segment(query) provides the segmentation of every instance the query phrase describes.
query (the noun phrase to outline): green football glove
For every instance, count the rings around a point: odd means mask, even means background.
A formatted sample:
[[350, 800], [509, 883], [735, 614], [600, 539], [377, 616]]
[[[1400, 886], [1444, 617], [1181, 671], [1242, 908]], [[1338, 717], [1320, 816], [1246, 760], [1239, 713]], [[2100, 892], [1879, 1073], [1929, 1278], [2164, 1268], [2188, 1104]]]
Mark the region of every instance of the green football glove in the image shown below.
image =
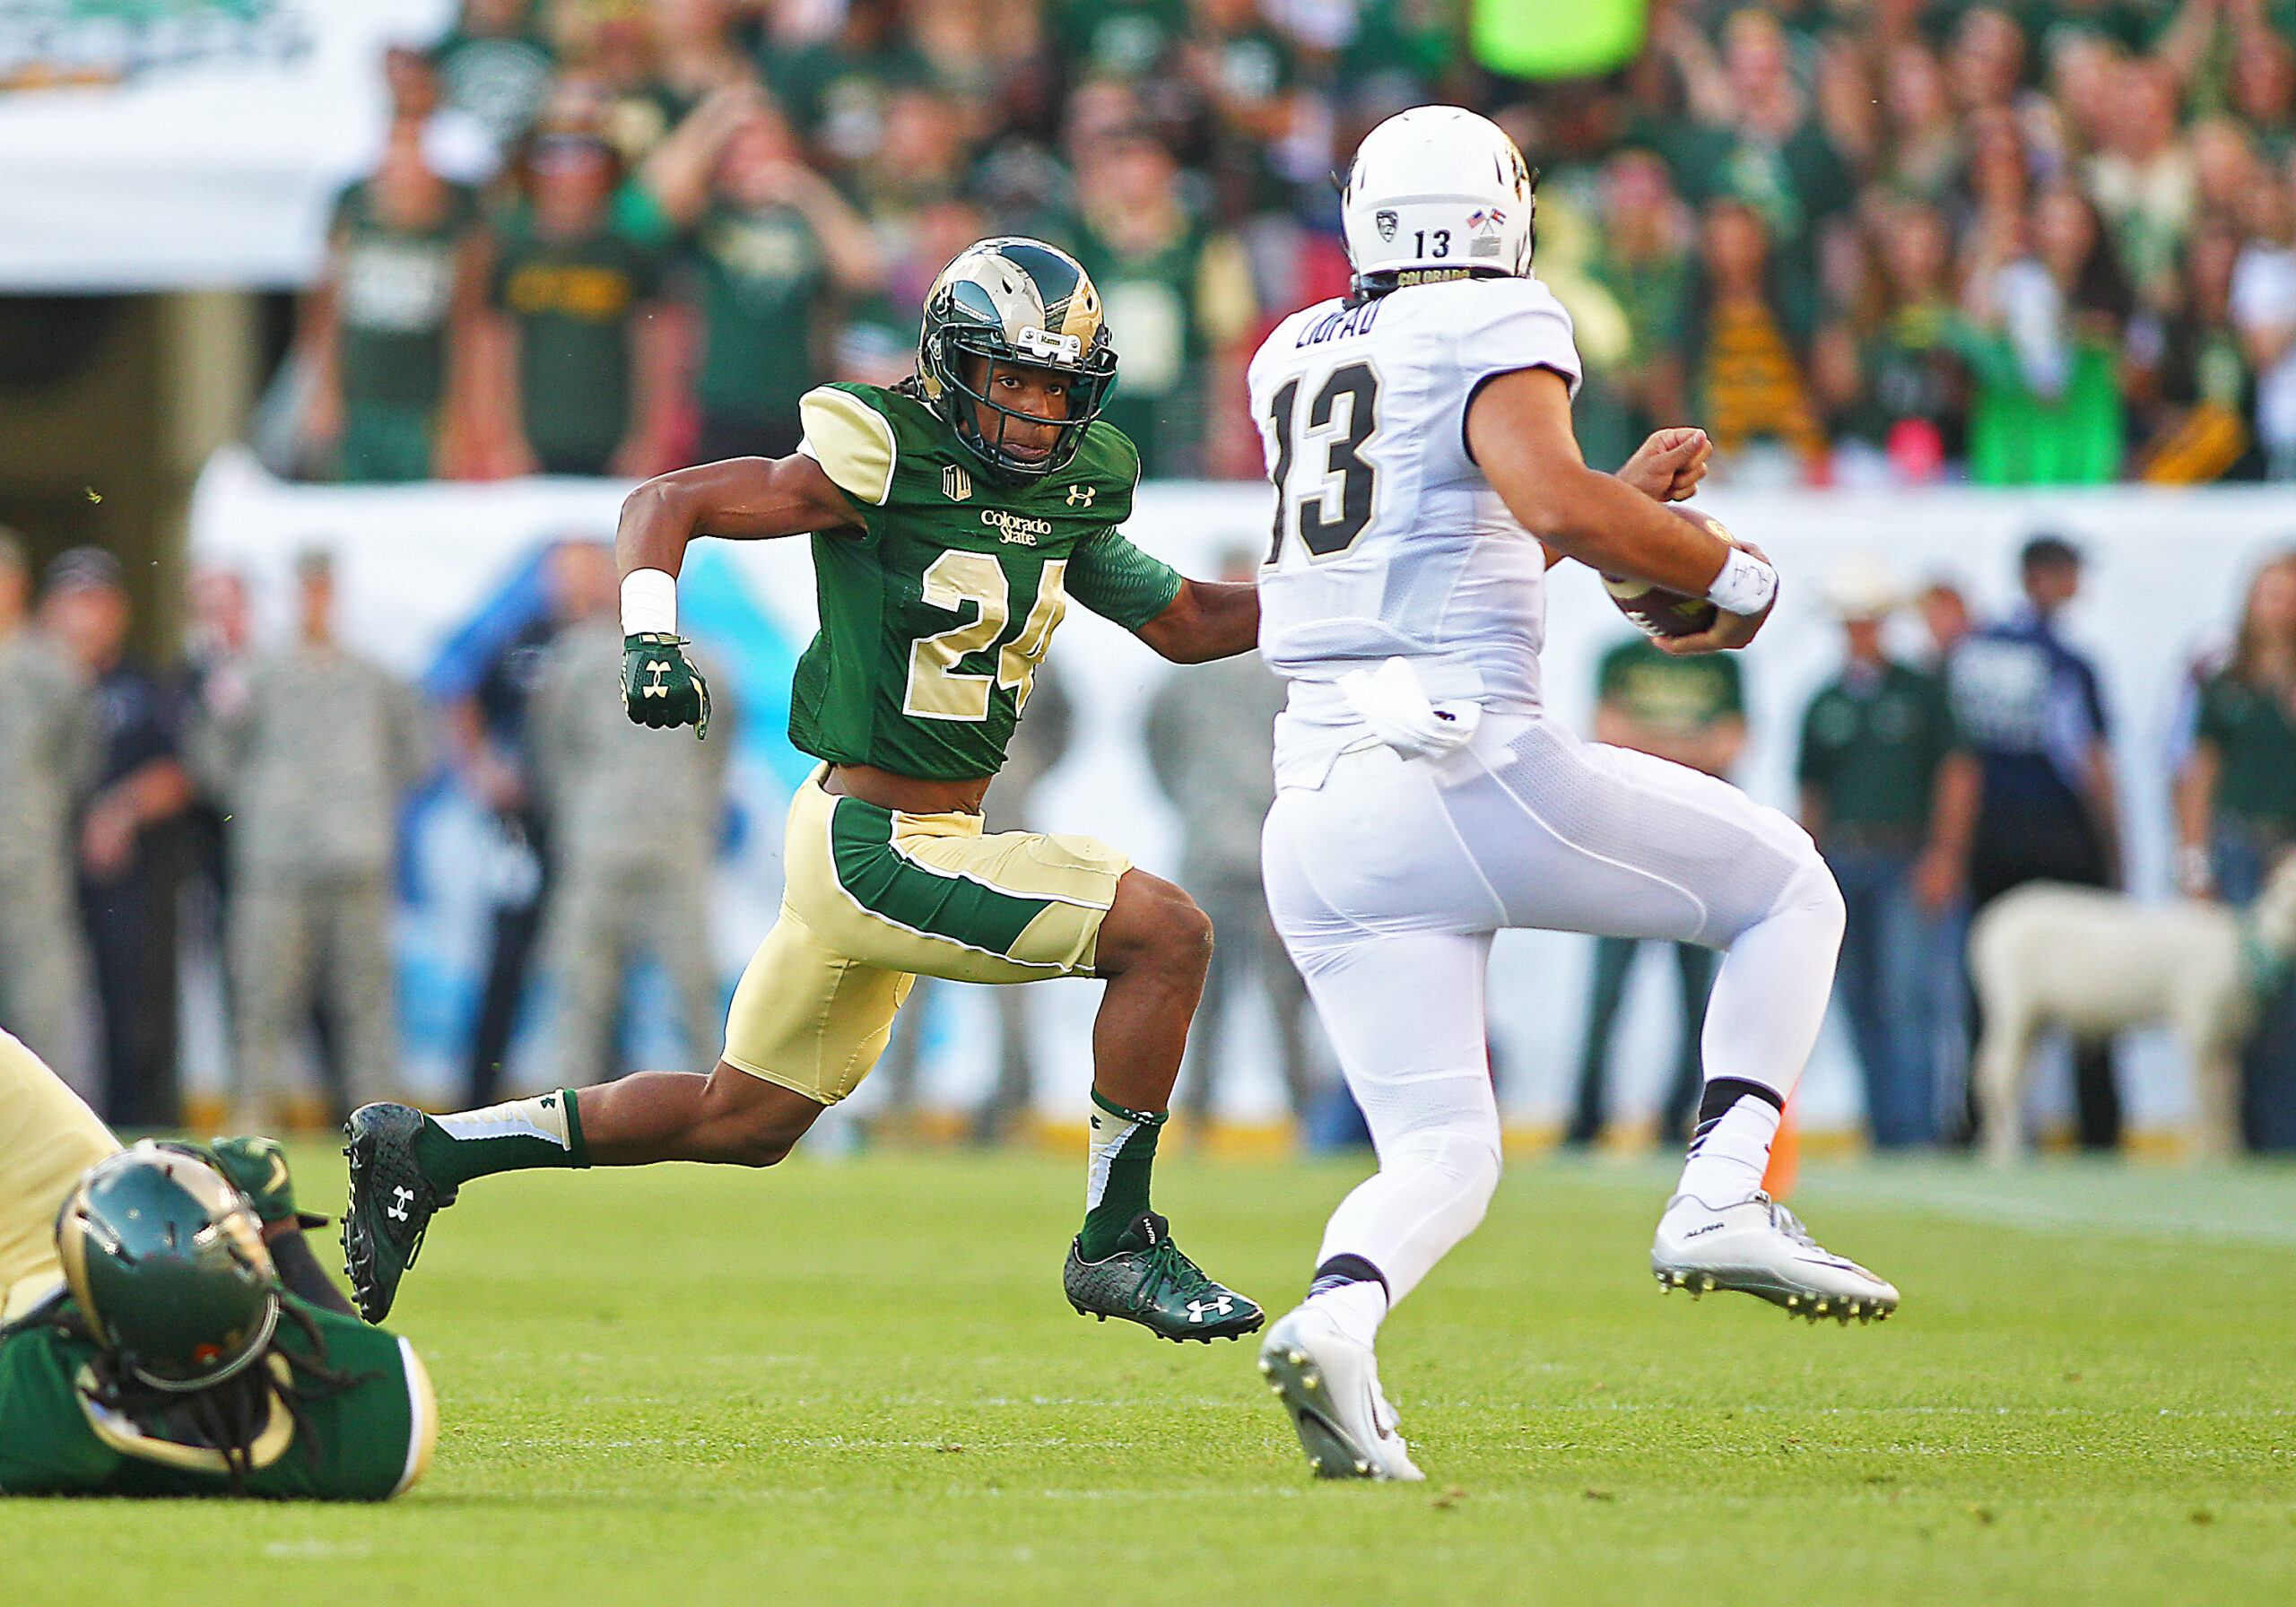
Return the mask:
[[653, 728], [668, 728], [693, 725], [698, 741], [705, 738], [711, 710], [707, 680], [683, 650], [688, 638], [650, 633], [626, 636], [622, 694], [626, 715], [636, 724]]
[[207, 1148], [216, 1168], [249, 1200], [259, 1220], [266, 1225], [291, 1220], [305, 1229], [326, 1225], [328, 1217], [297, 1210], [287, 1163], [280, 1142], [262, 1134], [214, 1137]]
[[266, 1227], [288, 1220], [305, 1229], [325, 1226], [329, 1218], [297, 1210], [284, 1153], [277, 1140], [257, 1134], [214, 1138], [205, 1146], [182, 1140], [156, 1140], [156, 1147], [183, 1154], [212, 1167], [248, 1200], [258, 1219]]

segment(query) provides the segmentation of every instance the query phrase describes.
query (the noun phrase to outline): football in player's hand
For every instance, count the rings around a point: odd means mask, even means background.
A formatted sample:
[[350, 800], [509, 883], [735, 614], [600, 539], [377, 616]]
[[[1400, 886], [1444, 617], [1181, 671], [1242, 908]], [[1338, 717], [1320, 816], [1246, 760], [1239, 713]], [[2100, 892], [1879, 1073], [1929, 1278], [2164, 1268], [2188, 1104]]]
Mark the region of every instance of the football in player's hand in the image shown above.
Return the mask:
[[[1695, 635], [1714, 626], [1719, 612], [1714, 604], [1701, 596], [1692, 596], [1640, 581], [1605, 574], [1603, 584], [1620, 611], [1642, 631], [1654, 638], [1671, 638]], [[1736, 544], [1726, 528], [1710, 516], [1681, 504], [1662, 504], [1673, 515]]]

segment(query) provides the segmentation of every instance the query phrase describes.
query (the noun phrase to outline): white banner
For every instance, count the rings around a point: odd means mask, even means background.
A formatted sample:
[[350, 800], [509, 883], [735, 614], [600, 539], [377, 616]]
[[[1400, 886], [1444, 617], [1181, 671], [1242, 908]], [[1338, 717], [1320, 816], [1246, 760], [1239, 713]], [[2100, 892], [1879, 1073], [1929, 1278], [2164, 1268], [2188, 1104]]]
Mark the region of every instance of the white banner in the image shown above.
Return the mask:
[[379, 155], [385, 112], [381, 56], [387, 42], [429, 42], [452, 14], [451, 0], [161, 0], [134, 7], [92, 0], [0, 0], [0, 291], [87, 292], [304, 283], [318, 265], [331, 193]]
[[[2226, 638], [2248, 574], [2264, 551], [2296, 543], [2296, 496], [2269, 488], [2183, 491], [2126, 488], [2090, 492], [1714, 493], [1700, 504], [1770, 552], [1786, 577], [1777, 616], [1745, 657], [1752, 736], [1738, 780], [1756, 797], [1791, 810], [1793, 749], [1803, 706], [1839, 665], [1839, 633], [1819, 602], [1827, 573], [1854, 555], [1878, 560], [1908, 586], [1950, 578], [1984, 614], [2013, 604], [2016, 549], [2041, 529], [2066, 534], [2090, 555], [2084, 593], [2068, 613], [2068, 632], [2099, 664], [2114, 723], [2135, 884], [2144, 897], [2166, 896], [2168, 758], [2184, 674], [2194, 656]], [[284, 630], [291, 555], [314, 541], [336, 550], [347, 635], [411, 674], [430, 673], [451, 639], [559, 534], [610, 534], [624, 485], [568, 480], [372, 489], [286, 486], [234, 451], [212, 463], [194, 502], [193, 543], [200, 560], [242, 569], [257, 581], [268, 632]], [[716, 939], [730, 980], [770, 921], [778, 900], [779, 813], [803, 763], [783, 740], [787, 666], [813, 626], [812, 578], [803, 542], [698, 546], [683, 587], [682, 623], [726, 662], [745, 713], [732, 781], [744, 828], [721, 877]], [[1052, 651], [1077, 706], [1074, 743], [1036, 795], [1039, 827], [1100, 835], [1161, 874], [1177, 864], [1177, 825], [1150, 781], [1139, 734], [1145, 701], [1171, 668], [1095, 615], [1074, 609]], [[444, 1093], [477, 964], [477, 908], [456, 862], [477, 839], [475, 810], [460, 799], [418, 840], [417, 890], [402, 933], [415, 1077]], [[1591, 944], [1576, 935], [1504, 934], [1495, 950], [1490, 996], [1509, 1114], [1526, 1123], [1552, 1123], [1565, 1105], [1578, 1052]], [[1210, 574], [1225, 549], [1265, 543], [1269, 497], [1257, 486], [1148, 485], [1128, 534], [1189, 574]], [[1628, 630], [1589, 572], [1569, 564], [1554, 572], [1544, 666], [1551, 706], [1583, 728], [1590, 714], [1595, 663]], [[1654, 1107], [1674, 1052], [1671, 977], [1646, 962], [1614, 1049], [1614, 1107], [1628, 1119]], [[1045, 1109], [1082, 1115], [1096, 986], [1058, 982], [1033, 988]], [[926, 1097], [954, 1104], [974, 1098], [990, 1079], [988, 1017], [977, 989], [944, 989], [923, 1076]], [[2137, 1127], [2174, 1126], [2185, 1113], [2184, 1075], [2160, 1038], [2141, 1038], [2127, 1056], [2130, 1117]], [[1227, 1044], [1229, 1114], [1264, 1116], [1281, 1105], [1265, 1027], [1256, 1017]], [[1804, 1083], [1804, 1119], [1813, 1129], [1856, 1127], [1861, 1103], [1845, 1053], [1831, 1032]], [[1923, 647], [1911, 620], [1898, 621], [1909, 656]], [[537, 1086], [551, 1074], [530, 1058], [520, 1069]]]

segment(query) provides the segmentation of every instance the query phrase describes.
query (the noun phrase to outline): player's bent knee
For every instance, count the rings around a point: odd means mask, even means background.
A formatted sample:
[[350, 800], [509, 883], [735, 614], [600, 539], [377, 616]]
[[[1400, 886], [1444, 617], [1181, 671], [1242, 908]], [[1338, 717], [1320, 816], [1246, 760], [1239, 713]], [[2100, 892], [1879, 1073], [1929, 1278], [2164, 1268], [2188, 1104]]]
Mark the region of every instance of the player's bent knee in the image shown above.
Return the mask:
[[1806, 909], [1813, 919], [1822, 920], [1839, 937], [1846, 925], [1846, 903], [1830, 867], [1814, 853], [1790, 881], [1780, 900], [1780, 907]]
[[757, 1168], [771, 1167], [785, 1160], [826, 1107], [807, 1097], [722, 1063], [711, 1075], [705, 1099], [707, 1146], [722, 1163]]
[[1201, 975], [1207, 970], [1214, 945], [1214, 931], [1209, 916], [1184, 893], [1179, 896], [1167, 917], [1166, 938], [1174, 964]]
[[1213, 939], [1211, 920], [1181, 888], [1136, 870], [1127, 872], [1119, 885], [1118, 899], [1102, 928], [1098, 969], [1109, 975], [1143, 967], [1176, 976], [1200, 979], [1208, 970]]
[[1495, 1192], [1502, 1170], [1502, 1157], [1497, 1143], [1464, 1136], [1452, 1142], [1456, 1155], [1451, 1163], [1460, 1177], [1463, 1194], [1479, 1221]]

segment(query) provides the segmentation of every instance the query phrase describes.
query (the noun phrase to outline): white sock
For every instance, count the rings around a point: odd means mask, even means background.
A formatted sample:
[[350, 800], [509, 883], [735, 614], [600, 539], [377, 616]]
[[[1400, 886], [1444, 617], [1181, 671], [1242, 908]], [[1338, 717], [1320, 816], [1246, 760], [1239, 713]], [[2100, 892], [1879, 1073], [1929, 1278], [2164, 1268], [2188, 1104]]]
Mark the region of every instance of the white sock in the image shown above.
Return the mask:
[[1676, 1192], [1690, 1195], [1713, 1208], [1741, 1203], [1761, 1188], [1782, 1114], [1779, 1106], [1751, 1092], [1738, 1097], [1723, 1115], [1705, 1125], [1692, 1142]]
[[546, 1139], [567, 1150], [572, 1147], [563, 1095], [561, 1090], [478, 1109], [437, 1116], [432, 1120], [452, 1138], [460, 1141], [522, 1137]]
[[1310, 1296], [1304, 1305], [1326, 1315], [1344, 1336], [1368, 1348], [1374, 1346], [1377, 1333], [1388, 1308], [1386, 1288], [1375, 1279], [1366, 1279], [1343, 1284]]

